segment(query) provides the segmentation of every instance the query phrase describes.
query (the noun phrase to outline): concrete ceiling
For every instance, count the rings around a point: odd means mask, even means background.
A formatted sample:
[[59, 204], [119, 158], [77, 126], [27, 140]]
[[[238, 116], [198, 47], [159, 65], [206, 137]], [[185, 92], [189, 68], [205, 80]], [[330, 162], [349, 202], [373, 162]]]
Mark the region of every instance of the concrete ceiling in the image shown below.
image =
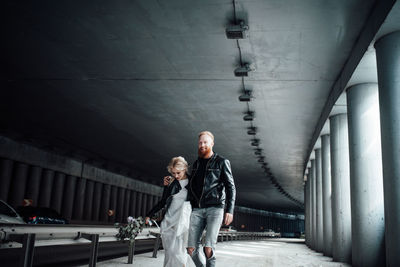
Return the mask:
[[[215, 151], [231, 160], [238, 192], [237, 203], [242, 206], [278, 211], [302, 212], [303, 190], [303, 174], [314, 132], [335, 81], [342, 70], [373, 8], [374, 0], [310, 1], [285, 0], [267, 1], [258, 0], [235, 1], [235, 13], [232, 1], [212, 0], [197, 1], [181, 0], [159, 1], [103, 1], [94, 2], [54, 1], [9, 1], [5, 4], [6, 24], [2, 42], [1, 103], [0, 127], [1, 134], [76, 158], [89, 161], [100, 166], [127, 174], [135, 178], [158, 184], [162, 176], [166, 174], [166, 166], [171, 156], [182, 155], [191, 163], [196, 159], [198, 132], [207, 129], [215, 134]], [[257, 127], [257, 138], [273, 177], [286, 194], [281, 193], [258, 163], [247, 128], [252, 125]], [[253, 91], [253, 100], [248, 104], [237, 100], [243, 89], [242, 79], [234, 76], [233, 71], [242, 61], [250, 63], [255, 69], [244, 81], [244, 86]], [[237, 42], [226, 38], [225, 29], [234, 19], [234, 12], [237, 20], [245, 20], [250, 27], [249, 38]], [[252, 124], [243, 120], [243, 115], [248, 109], [256, 113]]]

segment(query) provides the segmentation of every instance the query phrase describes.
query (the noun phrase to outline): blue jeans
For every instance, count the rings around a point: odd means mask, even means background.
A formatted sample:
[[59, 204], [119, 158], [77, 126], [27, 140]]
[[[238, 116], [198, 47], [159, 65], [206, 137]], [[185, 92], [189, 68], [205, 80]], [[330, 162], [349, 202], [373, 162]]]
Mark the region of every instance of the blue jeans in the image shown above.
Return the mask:
[[210, 207], [206, 208], [193, 208], [191, 215], [190, 222], [188, 242], [188, 248], [195, 248], [192, 257], [193, 261], [197, 267], [204, 267], [204, 257], [200, 254], [201, 240], [202, 234], [205, 228], [206, 230], [204, 247], [211, 247], [213, 252], [212, 257], [206, 260], [206, 266], [211, 267], [215, 266], [215, 255], [214, 253], [220, 227], [223, 219], [224, 209], [216, 207]]

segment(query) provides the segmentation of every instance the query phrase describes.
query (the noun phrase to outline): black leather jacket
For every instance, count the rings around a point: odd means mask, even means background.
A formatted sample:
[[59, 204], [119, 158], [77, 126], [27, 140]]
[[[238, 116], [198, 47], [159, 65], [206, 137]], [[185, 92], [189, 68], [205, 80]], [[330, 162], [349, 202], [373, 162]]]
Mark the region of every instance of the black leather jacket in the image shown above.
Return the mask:
[[[232, 174], [230, 161], [214, 153], [208, 162], [206, 166], [203, 189], [201, 195], [197, 196], [192, 188], [192, 179], [189, 180], [188, 189], [188, 198], [190, 201], [193, 208], [202, 208], [215, 206], [224, 208], [226, 205], [226, 212], [233, 214], [236, 195], [236, 191]], [[196, 160], [193, 165], [192, 171], [190, 177], [194, 178], [199, 164], [198, 160]]]
[[153, 217], [155, 213], [156, 213], [165, 207], [165, 212], [167, 211], [172, 201], [172, 196], [178, 193], [182, 188], [178, 180], [174, 179], [170, 185], [166, 186], [164, 186], [163, 193], [161, 200], [146, 214], [146, 217]]

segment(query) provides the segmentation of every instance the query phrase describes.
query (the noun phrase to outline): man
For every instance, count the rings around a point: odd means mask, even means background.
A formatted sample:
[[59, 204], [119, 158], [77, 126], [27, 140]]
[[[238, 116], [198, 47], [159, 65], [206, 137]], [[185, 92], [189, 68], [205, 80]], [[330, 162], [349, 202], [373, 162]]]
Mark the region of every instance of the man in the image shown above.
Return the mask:
[[212, 133], [208, 131], [204, 131], [199, 134], [198, 147], [198, 159], [194, 162], [191, 173], [188, 188], [188, 197], [192, 205], [192, 209], [187, 250], [197, 267], [204, 267], [204, 258], [202, 259], [200, 252], [201, 238], [204, 229], [206, 229], [204, 249], [204, 253], [206, 257], [206, 266], [211, 267], [215, 266], [216, 260], [214, 253], [220, 227], [222, 222], [227, 226], [232, 222], [236, 192], [230, 164], [229, 160], [225, 159], [217, 154], [213, 152], [214, 141], [214, 137]]

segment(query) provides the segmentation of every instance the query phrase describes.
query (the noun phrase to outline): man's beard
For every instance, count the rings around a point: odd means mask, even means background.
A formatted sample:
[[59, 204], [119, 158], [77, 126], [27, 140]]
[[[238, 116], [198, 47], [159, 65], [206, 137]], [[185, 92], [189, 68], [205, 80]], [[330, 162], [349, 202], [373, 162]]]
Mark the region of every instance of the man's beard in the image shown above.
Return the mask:
[[201, 151], [199, 147], [198, 149], [198, 156], [201, 158], [207, 158], [211, 157], [211, 156], [213, 152], [212, 153], [212, 148], [210, 147], [209, 146], [206, 150], [202, 151]]

